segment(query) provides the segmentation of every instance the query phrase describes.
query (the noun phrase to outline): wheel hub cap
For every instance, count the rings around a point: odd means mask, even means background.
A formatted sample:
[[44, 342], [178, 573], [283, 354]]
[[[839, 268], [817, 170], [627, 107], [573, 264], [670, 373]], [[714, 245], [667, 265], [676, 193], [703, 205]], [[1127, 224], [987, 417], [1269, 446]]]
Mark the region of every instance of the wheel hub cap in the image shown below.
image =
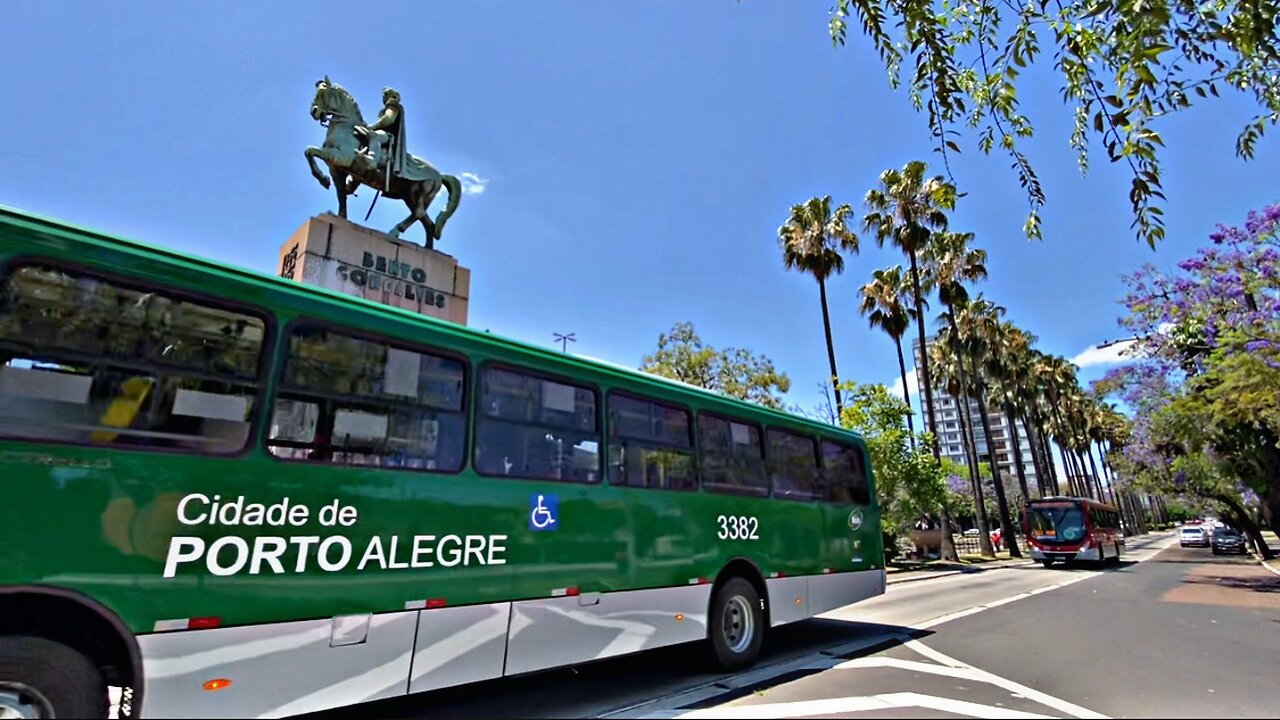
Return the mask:
[[0, 720], [22, 720], [34, 718], [52, 718], [53, 714], [51, 706], [46, 698], [38, 691], [22, 683], [0, 681]]

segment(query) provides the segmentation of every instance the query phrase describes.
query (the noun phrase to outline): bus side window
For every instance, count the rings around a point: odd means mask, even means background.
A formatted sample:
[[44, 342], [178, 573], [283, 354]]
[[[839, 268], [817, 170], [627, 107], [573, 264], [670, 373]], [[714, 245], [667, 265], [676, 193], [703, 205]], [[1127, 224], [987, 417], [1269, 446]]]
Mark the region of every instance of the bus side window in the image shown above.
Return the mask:
[[624, 486], [679, 490], [697, 490], [689, 414], [686, 410], [613, 392], [607, 397], [609, 425], [609, 461], [610, 483]]
[[245, 449], [255, 411], [266, 324], [261, 317], [213, 306], [148, 286], [144, 289], [76, 270], [25, 264], [11, 269], [0, 281], [0, 436], [69, 443], [170, 449], [209, 454], [231, 454]]
[[461, 360], [394, 346], [382, 340], [365, 338], [320, 326], [293, 327], [288, 338], [288, 353], [275, 404], [267, 445], [276, 457], [316, 462], [448, 472], [462, 469], [466, 427], [463, 399], [465, 365]]
[[600, 481], [599, 437], [596, 394], [593, 389], [500, 367], [483, 367], [480, 373], [476, 423], [475, 469], [482, 475], [595, 483]]
[[698, 416], [698, 439], [701, 452], [703, 487], [712, 492], [768, 496], [770, 483], [765, 463], [759, 427], [704, 413]]
[[825, 440], [821, 443], [824, 469], [825, 500], [846, 505], [851, 502], [864, 505], [870, 504], [868, 481], [863, 453], [859, 448]]
[[813, 438], [770, 428], [768, 432], [768, 452], [774, 497], [796, 500], [814, 500], [823, 496], [823, 484], [819, 475], [817, 447]]

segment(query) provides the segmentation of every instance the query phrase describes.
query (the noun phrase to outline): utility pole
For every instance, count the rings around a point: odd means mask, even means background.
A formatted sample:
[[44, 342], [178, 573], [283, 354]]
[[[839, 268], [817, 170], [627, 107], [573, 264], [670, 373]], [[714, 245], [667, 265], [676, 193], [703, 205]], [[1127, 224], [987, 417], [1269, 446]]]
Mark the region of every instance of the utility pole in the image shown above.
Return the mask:
[[567, 352], [567, 342], [576, 342], [576, 338], [575, 333], [562, 334], [558, 333], [553, 333], [553, 338], [557, 341], [561, 342], [562, 346], [562, 353]]

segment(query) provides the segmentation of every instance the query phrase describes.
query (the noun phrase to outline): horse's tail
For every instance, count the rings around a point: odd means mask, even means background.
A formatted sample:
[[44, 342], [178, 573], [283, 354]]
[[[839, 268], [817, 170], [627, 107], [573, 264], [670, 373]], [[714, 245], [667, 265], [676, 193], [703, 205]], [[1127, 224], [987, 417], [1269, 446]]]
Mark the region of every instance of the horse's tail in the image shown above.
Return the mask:
[[441, 175], [442, 183], [448, 191], [449, 198], [446, 206], [437, 216], [435, 220], [435, 238], [440, 239], [445, 224], [458, 207], [462, 191], [462, 187], [459, 179], [452, 175]]

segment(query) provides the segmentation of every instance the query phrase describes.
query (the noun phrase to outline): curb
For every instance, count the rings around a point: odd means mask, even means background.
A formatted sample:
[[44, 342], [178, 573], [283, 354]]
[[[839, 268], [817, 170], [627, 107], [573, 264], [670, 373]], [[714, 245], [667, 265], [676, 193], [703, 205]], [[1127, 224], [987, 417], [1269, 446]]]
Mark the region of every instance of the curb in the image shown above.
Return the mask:
[[908, 575], [899, 579], [895, 579], [891, 576], [886, 579], [886, 584], [891, 585], [903, 583], [920, 581], [961, 574], [971, 574], [1009, 567], [1034, 564], [1035, 562], [1025, 559], [1009, 560], [986, 563], [976, 566], [923, 573], [918, 575], [914, 572], [898, 573]]
[[[960, 574], [967, 574], [978, 573], [990, 570], [1028, 565], [1035, 565], [1036, 561], [1027, 558], [998, 561], [980, 564], [963, 568], [929, 572], [918, 575], [913, 571], [894, 573], [898, 575], [905, 574], [909, 576], [895, 580], [891, 574], [886, 580], [886, 585], [920, 581]], [[1141, 550], [1166, 538], [1160, 536], [1165, 533], [1152, 532], [1147, 534], [1141, 542], [1128, 546], [1128, 550]], [[1268, 566], [1268, 569], [1280, 576], [1280, 571]]]

